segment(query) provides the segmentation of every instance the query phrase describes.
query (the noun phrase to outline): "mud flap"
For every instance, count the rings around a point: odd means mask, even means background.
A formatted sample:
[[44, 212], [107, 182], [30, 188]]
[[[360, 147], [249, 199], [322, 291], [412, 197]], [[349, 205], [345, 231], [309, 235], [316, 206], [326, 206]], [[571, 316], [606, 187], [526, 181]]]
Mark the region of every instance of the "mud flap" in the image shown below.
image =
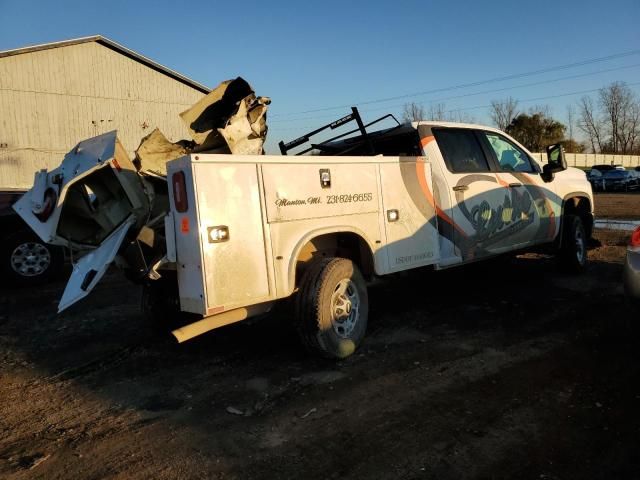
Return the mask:
[[104, 275], [109, 265], [114, 259], [129, 230], [135, 221], [133, 216], [129, 216], [125, 222], [121, 225], [97, 248], [84, 256], [74, 265], [73, 270], [62, 297], [58, 306], [58, 313], [59, 313], [78, 301], [87, 296]]

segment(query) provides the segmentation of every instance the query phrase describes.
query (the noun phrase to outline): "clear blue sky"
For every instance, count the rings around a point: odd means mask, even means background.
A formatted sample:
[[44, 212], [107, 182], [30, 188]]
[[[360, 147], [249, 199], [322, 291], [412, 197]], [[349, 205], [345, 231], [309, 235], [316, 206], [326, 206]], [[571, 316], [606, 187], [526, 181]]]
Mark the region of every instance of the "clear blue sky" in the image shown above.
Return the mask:
[[[596, 89], [616, 80], [640, 83], [640, 52], [620, 58], [520, 78], [370, 104], [362, 102], [422, 92], [553, 67], [640, 49], [640, 0], [504, 1], [336, 1], [312, 2], [296, 1], [225, 1], [189, 2], [101, 0], [65, 1], [0, 0], [0, 50], [96, 34], [101, 34], [213, 88], [219, 81], [241, 75], [250, 82], [258, 94], [272, 97], [268, 150], [274, 152], [277, 141], [294, 137], [347, 112], [346, 108], [310, 113], [298, 113], [335, 106], [360, 104], [365, 121], [388, 112], [398, 114], [405, 102], [444, 103], [447, 110], [461, 109], [479, 123], [489, 123], [487, 106], [491, 100], [514, 96], [524, 110], [534, 105], [549, 105], [554, 116], [566, 122], [566, 104], [575, 103], [581, 95], [525, 100]], [[500, 92], [472, 94], [501, 88], [511, 88]], [[640, 93], [640, 85], [633, 85], [634, 92]], [[539, 82], [547, 83], [513, 88]], [[548, 82], [570, 76], [574, 78]]]

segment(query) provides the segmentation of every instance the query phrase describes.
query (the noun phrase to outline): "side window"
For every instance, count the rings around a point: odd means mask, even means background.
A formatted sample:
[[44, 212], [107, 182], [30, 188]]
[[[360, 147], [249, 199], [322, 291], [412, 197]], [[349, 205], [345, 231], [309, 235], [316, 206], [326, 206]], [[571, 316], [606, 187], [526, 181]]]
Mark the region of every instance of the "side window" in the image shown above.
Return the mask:
[[484, 132], [485, 135], [495, 154], [501, 170], [504, 171], [527, 172], [533, 172], [535, 171], [527, 154], [515, 145], [500, 135], [489, 132]]
[[472, 130], [442, 128], [433, 130], [438, 145], [449, 170], [454, 173], [479, 172], [484, 172], [489, 171], [489, 165], [477, 138]]

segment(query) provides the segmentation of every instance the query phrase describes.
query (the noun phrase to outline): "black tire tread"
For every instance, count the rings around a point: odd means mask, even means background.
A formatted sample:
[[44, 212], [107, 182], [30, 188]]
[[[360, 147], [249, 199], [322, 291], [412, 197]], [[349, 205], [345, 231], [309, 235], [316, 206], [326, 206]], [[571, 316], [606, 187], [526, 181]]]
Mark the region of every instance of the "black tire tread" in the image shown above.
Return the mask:
[[[332, 343], [322, 331], [327, 327], [321, 323], [326, 314], [323, 310], [323, 291], [326, 296], [326, 289], [334, 286], [326, 284], [335, 280], [334, 272], [338, 269], [351, 269], [351, 277], [356, 283], [364, 287], [364, 298], [366, 303], [366, 288], [362, 277], [356, 265], [349, 259], [338, 257], [327, 257], [315, 261], [308, 267], [301, 280], [295, 303], [296, 327], [303, 346], [311, 353], [329, 359], [341, 359], [349, 355], [334, 349]], [[368, 313], [367, 307], [362, 321], [364, 326], [360, 335], [364, 335]], [[353, 340], [355, 347], [361, 341], [361, 337]]]
[[572, 273], [580, 273], [585, 270], [587, 261], [587, 254], [585, 250], [585, 263], [580, 265], [575, 256], [573, 237], [573, 233], [576, 227], [575, 223], [579, 221], [579, 225], [583, 232], [583, 236], [585, 239], [585, 249], [586, 247], [586, 233], [581, 218], [576, 215], [569, 214], [564, 217], [562, 231], [562, 241], [560, 249], [558, 253], [558, 261], [563, 270]]
[[342, 259], [335, 257], [327, 257], [312, 263], [307, 269], [302, 278], [300, 283], [301, 287], [296, 300], [296, 327], [304, 347], [309, 351], [325, 358], [332, 358], [321, 346], [318, 340], [317, 335], [321, 328], [319, 320], [320, 316], [320, 299], [318, 294], [331, 268], [330, 264], [336, 264]]

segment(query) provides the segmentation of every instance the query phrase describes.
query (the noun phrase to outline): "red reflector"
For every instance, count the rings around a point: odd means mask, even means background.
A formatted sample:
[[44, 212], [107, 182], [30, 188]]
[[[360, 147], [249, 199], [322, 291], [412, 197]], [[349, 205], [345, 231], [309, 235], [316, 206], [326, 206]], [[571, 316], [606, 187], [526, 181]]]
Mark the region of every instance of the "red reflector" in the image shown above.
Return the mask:
[[186, 212], [188, 208], [188, 204], [186, 188], [185, 177], [184, 172], [178, 171], [172, 175], [173, 194], [175, 207], [178, 212], [182, 213]]
[[629, 241], [630, 246], [636, 247], [640, 247], [640, 226], [633, 231], [633, 232], [631, 236], [630, 243]]
[[181, 220], [181, 229], [182, 233], [188, 233], [190, 228], [189, 224], [189, 220], [188, 217], [183, 217]]

